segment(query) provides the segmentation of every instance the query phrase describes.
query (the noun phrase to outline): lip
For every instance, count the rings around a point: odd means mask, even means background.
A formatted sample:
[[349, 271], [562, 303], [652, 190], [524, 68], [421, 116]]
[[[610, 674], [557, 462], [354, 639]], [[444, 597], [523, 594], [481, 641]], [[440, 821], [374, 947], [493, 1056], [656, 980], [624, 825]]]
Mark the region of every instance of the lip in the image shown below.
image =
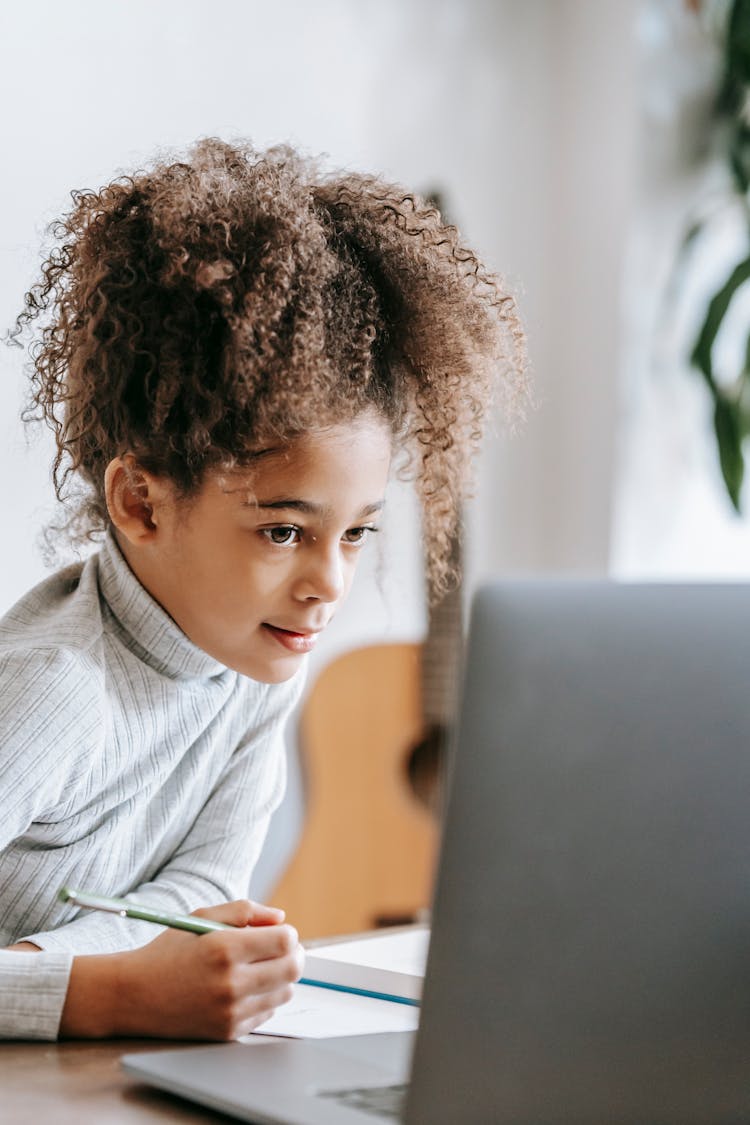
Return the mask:
[[262, 627], [272, 638], [289, 651], [298, 654], [304, 654], [310, 652], [316, 645], [320, 631], [314, 631], [298, 632], [284, 629], [264, 622]]

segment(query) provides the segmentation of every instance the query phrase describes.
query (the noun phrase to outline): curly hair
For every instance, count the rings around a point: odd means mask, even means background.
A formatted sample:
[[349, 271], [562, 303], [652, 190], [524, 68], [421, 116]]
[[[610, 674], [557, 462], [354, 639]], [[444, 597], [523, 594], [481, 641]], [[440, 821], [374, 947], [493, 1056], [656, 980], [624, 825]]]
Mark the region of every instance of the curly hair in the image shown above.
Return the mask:
[[320, 173], [318, 164], [283, 145], [259, 153], [249, 144], [203, 139], [181, 159], [157, 161], [150, 169], [116, 179], [102, 190], [73, 192], [73, 208], [50, 229], [58, 243], [43, 264], [41, 279], [26, 295], [14, 337], [38, 319], [28, 417], [43, 418], [55, 434], [54, 483], [59, 500], [67, 498], [70, 473], [85, 483], [81, 512], [89, 534], [108, 526], [103, 474], [110, 460], [128, 451], [143, 468], [171, 479], [184, 497], [196, 493], [208, 468], [247, 464], [264, 439], [288, 440], [312, 427], [344, 421], [373, 406], [389, 424], [398, 444], [407, 451], [423, 509], [426, 554], [433, 593], [442, 593], [451, 579], [450, 545], [492, 390], [505, 397], [508, 416], [521, 411], [526, 391], [524, 340], [513, 297], [430, 203], [373, 175]]

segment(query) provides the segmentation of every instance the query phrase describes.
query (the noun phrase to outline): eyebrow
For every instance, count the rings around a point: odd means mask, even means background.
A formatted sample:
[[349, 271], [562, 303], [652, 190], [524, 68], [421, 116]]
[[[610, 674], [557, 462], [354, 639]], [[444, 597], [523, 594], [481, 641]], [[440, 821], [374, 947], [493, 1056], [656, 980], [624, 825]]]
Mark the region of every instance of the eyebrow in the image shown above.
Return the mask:
[[[328, 506], [317, 504], [307, 500], [288, 498], [246, 501], [246, 506], [259, 509], [276, 511], [281, 510], [290, 510], [309, 515], [324, 517], [329, 514], [331, 510]], [[380, 500], [367, 505], [361, 510], [359, 518], [363, 518], [374, 514], [384, 508], [384, 501]]]

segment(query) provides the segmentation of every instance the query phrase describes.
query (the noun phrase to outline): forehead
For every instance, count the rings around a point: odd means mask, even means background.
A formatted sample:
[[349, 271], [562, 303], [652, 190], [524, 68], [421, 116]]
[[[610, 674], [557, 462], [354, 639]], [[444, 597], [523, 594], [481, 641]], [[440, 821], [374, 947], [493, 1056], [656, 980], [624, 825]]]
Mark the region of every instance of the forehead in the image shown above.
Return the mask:
[[270, 493], [288, 493], [290, 498], [305, 497], [322, 499], [333, 492], [343, 498], [347, 495], [365, 494], [363, 503], [379, 499], [385, 486], [390, 465], [392, 442], [389, 426], [378, 418], [357, 418], [351, 423], [328, 427], [301, 436], [283, 445], [268, 447], [258, 452], [250, 465], [222, 475], [223, 490], [253, 495], [258, 502], [268, 498]]

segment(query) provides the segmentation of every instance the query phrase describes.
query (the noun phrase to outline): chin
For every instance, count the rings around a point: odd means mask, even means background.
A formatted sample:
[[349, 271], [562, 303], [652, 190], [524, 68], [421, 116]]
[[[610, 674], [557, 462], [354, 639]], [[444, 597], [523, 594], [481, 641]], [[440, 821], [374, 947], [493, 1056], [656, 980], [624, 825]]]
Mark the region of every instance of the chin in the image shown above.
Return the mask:
[[291, 679], [298, 671], [302, 665], [302, 657], [295, 660], [284, 661], [274, 665], [245, 665], [241, 662], [228, 665], [242, 675], [257, 682], [271, 684], [283, 683]]

